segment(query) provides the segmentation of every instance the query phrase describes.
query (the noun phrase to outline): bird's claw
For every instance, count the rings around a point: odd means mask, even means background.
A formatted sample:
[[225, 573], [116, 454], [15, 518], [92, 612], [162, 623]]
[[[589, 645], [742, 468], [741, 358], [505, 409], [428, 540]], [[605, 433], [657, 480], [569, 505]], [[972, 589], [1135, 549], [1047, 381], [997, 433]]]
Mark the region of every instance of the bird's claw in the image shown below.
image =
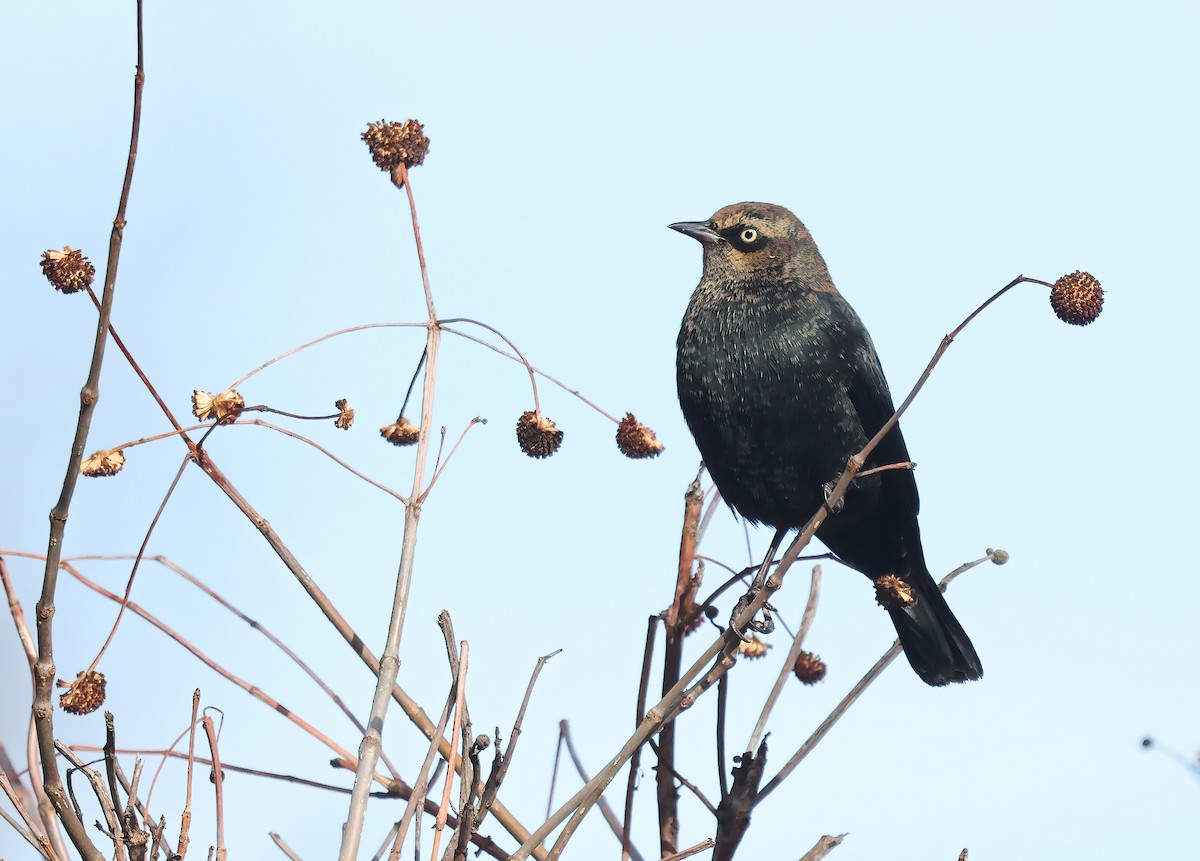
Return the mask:
[[730, 625], [734, 632], [744, 643], [751, 639], [749, 632], [766, 635], [771, 633], [776, 628], [771, 612], [776, 609], [769, 603], [764, 603], [761, 609], [762, 619], [752, 618], [742, 629], [737, 626], [736, 621], [741, 614], [753, 601], [757, 595], [759, 589], [751, 589], [737, 601], [731, 614]]
[[832, 515], [840, 512], [844, 505], [844, 496], [831, 506], [828, 503], [829, 498], [832, 494], [837, 482], [832, 480], [822, 485], [826, 506]]

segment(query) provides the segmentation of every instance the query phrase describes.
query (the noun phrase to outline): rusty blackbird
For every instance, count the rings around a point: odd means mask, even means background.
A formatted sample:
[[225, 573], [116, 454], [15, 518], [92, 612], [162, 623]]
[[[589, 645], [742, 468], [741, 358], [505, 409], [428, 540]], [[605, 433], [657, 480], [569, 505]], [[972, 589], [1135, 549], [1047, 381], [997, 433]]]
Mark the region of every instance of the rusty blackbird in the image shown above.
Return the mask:
[[[683, 318], [677, 344], [677, 384], [681, 408], [710, 475], [727, 503], [748, 521], [776, 527], [775, 549], [787, 531], [802, 527], [824, 502], [827, 489], [842, 473], [850, 456], [859, 451], [894, 413], [893, 401], [874, 346], [862, 321], [836, 288], [810, 232], [792, 212], [777, 205], [748, 202], [725, 207], [704, 222], [679, 222], [670, 227], [702, 243], [704, 272]], [[886, 605], [911, 666], [930, 686], [981, 678], [981, 661], [925, 565], [918, 523], [919, 495], [912, 469], [895, 469], [859, 478], [850, 488], [840, 509], [830, 514], [816, 535], [840, 560], [874, 580], [893, 574], [902, 582]], [[898, 425], [885, 437], [866, 462], [866, 468], [910, 460]]]

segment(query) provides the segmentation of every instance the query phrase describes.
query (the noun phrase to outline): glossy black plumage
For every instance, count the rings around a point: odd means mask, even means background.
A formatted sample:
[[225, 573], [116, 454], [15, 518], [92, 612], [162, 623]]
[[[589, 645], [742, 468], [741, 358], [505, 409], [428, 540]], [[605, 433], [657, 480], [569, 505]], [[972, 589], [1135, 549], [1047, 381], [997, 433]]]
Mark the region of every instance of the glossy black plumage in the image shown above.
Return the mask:
[[[825, 486], [838, 478], [850, 456], [862, 448], [894, 411], [891, 395], [873, 344], [861, 320], [835, 287], [810, 233], [790, 211], [770, 204], [742, 203], [721, 209], [708, 221], [670, 225], [703, 243], [704, 272], [684, 316], [677, 344], [677, 379], [680, 405], [706, 465], [724, 499], [746, 519], [782, 529], [801, 528], [824, 502]], [[845, 563], [874, 579], [892, 573], [912, 587], [916, 601], [888, 609], [912, 667], [931, 686], [981, 677], [981, 662], [926, 567], [917, 517], [920, 502], [912, 470], [892, 470], [859, 479], [847, 495], [842, 509], [828, 518], [816, 536]], [[899, 427], [886, 436], [867, 462], [867, 467], [910, 460]]]

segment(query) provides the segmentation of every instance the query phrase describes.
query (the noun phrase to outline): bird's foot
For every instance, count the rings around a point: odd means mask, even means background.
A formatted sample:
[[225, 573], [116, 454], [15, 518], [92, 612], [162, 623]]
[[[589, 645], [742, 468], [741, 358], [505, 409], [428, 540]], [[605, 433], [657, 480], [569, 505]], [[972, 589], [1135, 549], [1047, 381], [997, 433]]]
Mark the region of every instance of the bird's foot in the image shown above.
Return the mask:
[[760, 590], [759, 588], [752, 588], [740, 598], [735, 605], [730, 618], [730, 626], [738, 637], [744, 642], [750, 640], [750, 632], [767, 635], [774, 631], [775, 625], [771, 612], [776, 609], [769, 603], [765, 603], [761, 609], [762, 619], [753, 618], [742, 628], [737, 627], [736, 621], [741, 614], [754, 600]]
[[822, 485], [826, 506], [831, 514], [836, 514], [840, 512], [844, 505], [844, 496], [831, 506], [827, 503], [837, 483], [836, 481], [828, 481]]

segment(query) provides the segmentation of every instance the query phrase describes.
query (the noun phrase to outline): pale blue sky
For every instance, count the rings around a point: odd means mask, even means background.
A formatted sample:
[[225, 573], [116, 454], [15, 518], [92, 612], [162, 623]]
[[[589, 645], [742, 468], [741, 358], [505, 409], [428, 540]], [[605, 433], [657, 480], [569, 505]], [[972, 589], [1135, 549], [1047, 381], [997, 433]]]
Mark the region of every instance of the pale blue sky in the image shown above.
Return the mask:
[[[564, 649], [541, 676], [504, 798], [529, 826], [540, 822], [560, 718], [595, 770], [629, 733], [646, 619], [670, 600], [683, 491], [699, 461], [674, 399], [675, 329], [700, 270], [699, 248], [664, 227], [748, 198], [788, 205], [809, 225], [839, 286], [870, 327], [897, 397], [908, 390], [946, 330], [1017, 273], [1050, 280], [1079, 268], [1096, 274], [1107, 291], [1104, 316], [1085, 330], [1059, 324], [1039, 287], [1023, 286], [987, 312], [956, 343], [903, 423], [922, 492], [926, 554], [937, 573], [1002, 546], [1013, 561], [962, 577], [949, 597], [987, 668], [981, 683], [933, 691], [897, 663], [755, 816], [743, 855], [796, 859], [823, 833], [851, 833], [832, 859], [953, 859], [965, 845], [973, 858], [1184, 857], [1200, 843], [1200, 787], [1183, 767], [1138, 747], [1145, 734], [1192, 757], [1199, 748], [1195, 560], [1196, 295], [1198, 14], [1193, 3], [956, 3], [556, 4], [211, 4], [148, 4], [146, 110], [113, 321], [178, 414], [195, 388], [218, 390], [274, 354], [344, 325], [421, 320], [423, 303], [404, 201], [372, 164], [359, 136], [370, 120], [420, 118], [433, 144], [413, 179], [439, 313], [479, 318], [503, 330], [534, 362], [618, 415], [632, 409], [668, 446], [658, 460], [634, 463], [615, 453], [611, 424], [554, 386], [542, 388], [543, 409], [567, 434], [559, 456], [535, 463], [517, 451], [511, 427], [531, 403], [522, 369], [470, 343], [445, 340], [436, 415], [452, 437], [476, 414], [490, 422], [473, 430], [425, 509], [400, 682], [433, 713], [448, 683], [435, 615], [445, 607], [472, 648], [471, 709], [477, 731], [508, 730], [537, 655]], [[9, 217], [0, 237], [0, 281], [9, 296], [0, 347], [9, 489], [0, 505], [0, 547], [43, 552], [93, 338], [90, 302], [53, 293], [36, 265], [43, 249], [81, 246], [101, 270], [125, 159], [134, 53], [132, 3], [26, 3], [11, 9], [0, 37], [7, 156], [0, 177]], [[401, 507], [294, 442], [252, 427], [213, 436], [212, 455], [280, 533], [377, 652], [382, 646], [399, 544]], [[122, 745], [161, 747], [185, 727], [193, 688], [226, 713], [222, 753], [228, 762], [349, 784], [323, 749], [136, 619], [128, 619], [103, 666]], [[299, 649], [364, 717], [373, 683], [247, 523], [196, 471], [187, 474], [152, 543]], [[374, 429], [392, 420], [420, 350], [420, 330], [382, 329], [339, 339], [275, 367], [242, 389], [247, 401], [318, 413], [345, 396], [359, 412], [356, 428], [298, 427], [383, 482], [407, 491], [413, 453], [383, 445]], [[771, 727], [770, 776], [893, 638], [864, 577], [829, 565], [811, 645], [831, 666], [822, 686], [787, 690]], [[147, 566], [134, 596], [211, 654], [353, 750], [357, 733], [298, 672], [188, 586]], [[67, 553], [133, 552], [184, 450], [169, 442], [135, 448], [121, 477], [80, 483], [68, 530]], [[272, 830], [311, 860], [335, 853], [346, 799], [239, 776], [228, 779], [230, 849], [242, 857], [273, 857]], [[165, 430], [164, 420], [112, 349], [89, 451]], [[85, 668], [112, 620], [113, 607], [70, 581], [61, 585], [57, 627], [60, 676]], [[0, 739], [19, 756], [27, 712], [24, 663], [11, 632], [0, 635], [5, 697]], [[771, 659], [736, 669], [730, 745], [744, 743], [775, 669]], [[689, 776], [715, 797], [711, 701], [683, 720]], [[721, 511], [704, 550], [737, 566], [747, 559], [742, 527]], [[425, 748], [396, 711], [384, 740], [407, 777]], [[568, 858], [616, 858], [619, 850], [597, 815], [583, 829]], [[653, 772], [646, 772], [634, 822], [639, 847], [654, 857]], [[177, 828], [182, 768], [167, 766], [154, 805]], [[711, 834], [712, 818], [685, 795], [682, 840], [687, 846]], [[102, 717], [56, 719], [60, 737], [100, 744]], [[41, 577], [34, 563], [9, 562], [30, 617]], [[372, 851], [401, 807], [375, 803], [362, 844]], [[807, 576], [799, 571], [776, 602], [789, 622], [799, 619]], [[211, 805], [201, 783], [192, 854], [212, 842]], [[110, 562], [87, 571], [116, 590], [128, 569]], [[31, 857], [14, 833], [0, 830], [0, 855]], [[756, 555], [771, 536], [752, 532]]]

